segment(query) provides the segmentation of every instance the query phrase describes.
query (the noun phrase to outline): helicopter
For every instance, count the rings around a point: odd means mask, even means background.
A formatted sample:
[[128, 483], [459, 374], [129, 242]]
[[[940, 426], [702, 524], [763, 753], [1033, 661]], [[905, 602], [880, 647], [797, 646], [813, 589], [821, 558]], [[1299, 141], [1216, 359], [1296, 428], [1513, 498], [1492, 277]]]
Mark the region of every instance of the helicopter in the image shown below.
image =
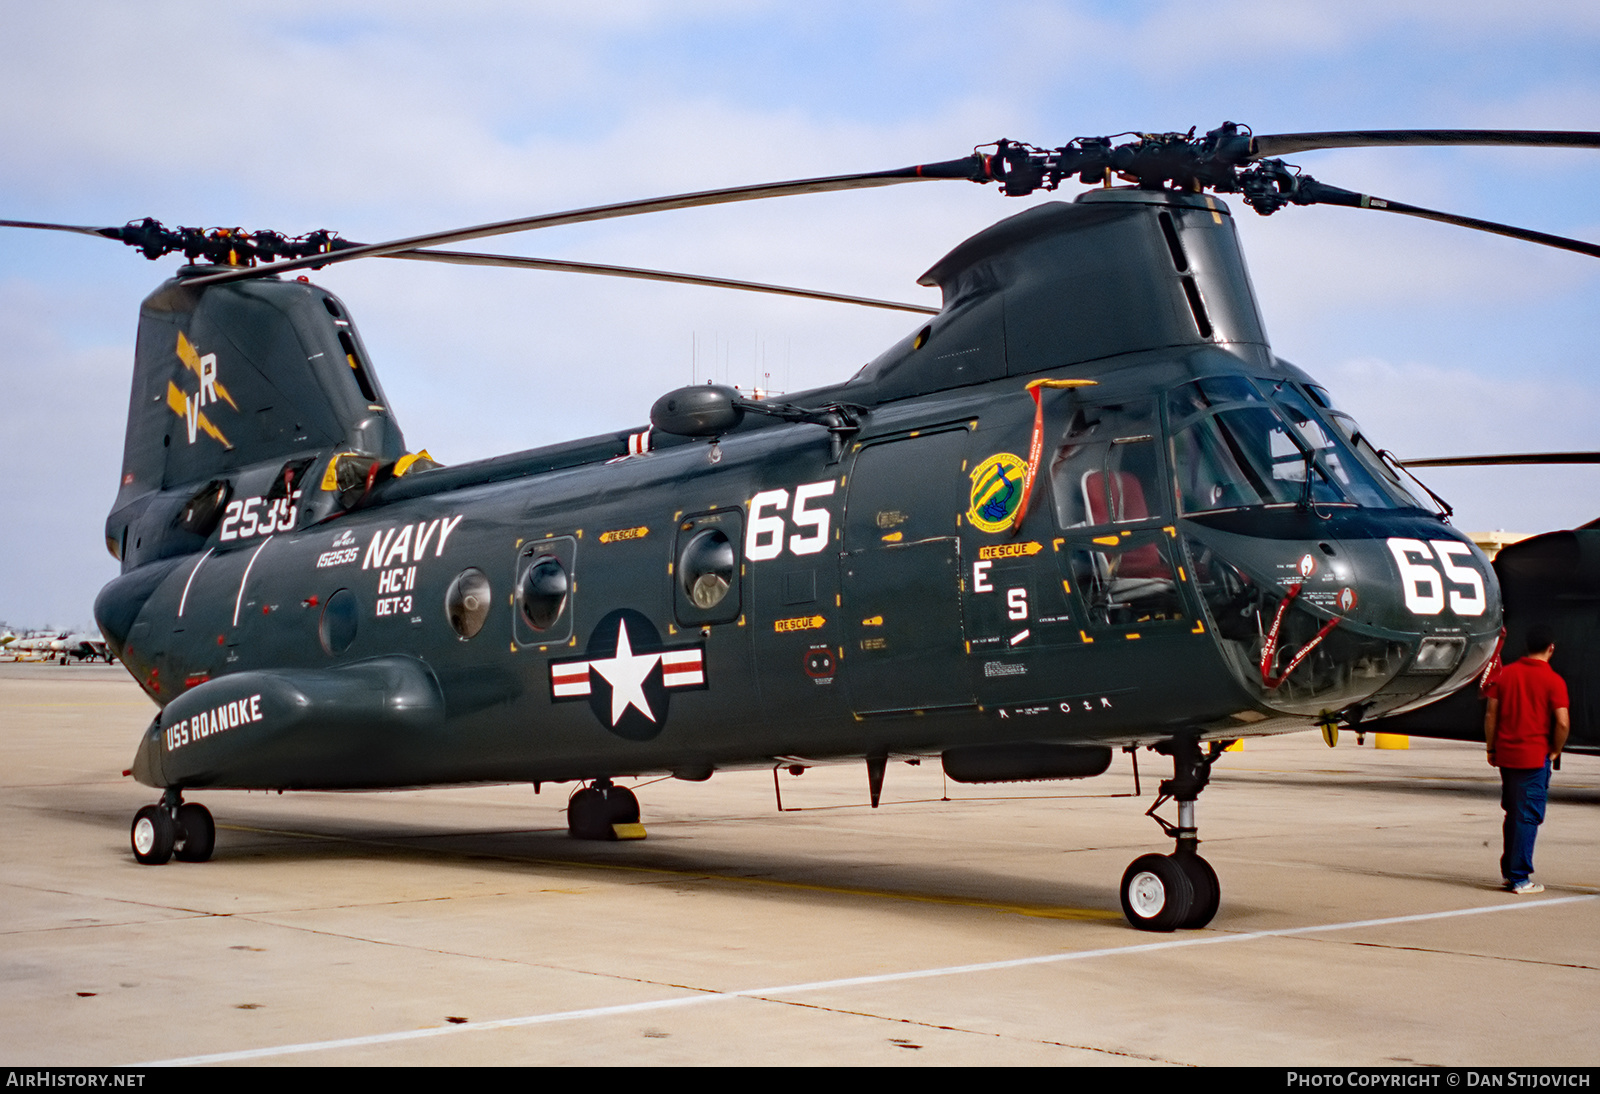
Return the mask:
[[[1458, 741], [1482, 741], [1487, 689], [1499, 660], [1511, 661], [1525, 646], [1528, 633], [1536, 624], [1549, 627], [1557, 642], [1551, 665], [1570, 686], [1570, 732], [1562, 754], [1600, 755], [1600, 698], [1594, 604], [1600, 593], [1600, 524], [1597, 520], [1573, 529], [1547, 532], [1504, 546], [1492, 562], [1502, 592], [1505, 622], [1502, 652], [1481, 675], [1478, 688], [1465, 688], [1424, 707], [1383, 717], [1366, 727], [1374, 731]], [[1597, 453], [1549, 453], [1447, 458], [1406, 461], [1410, 466], [1598, 463]]]
[[[1259, 135], [1230, 122], [1212, 131], [1085, 138], [1051, 149], [1004, 140], [946, 162], [617, 203], [363, 245], [332, 235], [167, 228], [148, 218], [116, 229], [2, 220], [0, 226], [86, 233], [189, 261], [142, 304], [119, 493], [106, 523], [106, 546], [122, 567], [94, 605], [107, 645], [161, 709], [139, 740], [130, 774], [162, 795], [134, 816], [129, 839], [138, 862], [206, 861], [215, 849], [215, 821], [187, 790], [375, 789], [490, 782], [572, 783], [567, 830], [580, 840], [642, 837], [638, 798], [615, 780], [652, 773], [702, 781], [722, 769], [864, 761], [875, 807], [890, 758], [939, 757], [949, 778], [974, 783], [1094, 777], [1108, 769], [1114, 748], [1156, 750], [1174, 765], [1148, 812], [1175, 850], [1137, 857], [1122, 877], [1119, 902], [1133, 927], [1161, 931], [1204, 927], [1220, 906], [1218, 875], [1198, 852], [1197, 801], [1226, 745], [1244, 737], [1364, 722], [1413, 709], [1470, 685], [1495, 655], [1503, 629], [1500, 588], [1485, 556], [1315, 380], [1270, 349], [1224, 193], [1267, 215], [1290, 205], [1329, 204], [1415, 216], [1599, 256], [1596, 245], [1342, 190], [1297, 171], [1278, 157], [1310, 149], [1432, 144], [1600, 147], [1597, 133], [1416, 130]], [[794, 295], [920, 313], [915, 328], [845, 382], [773, 399], [710, 383], [666, 392], [640, 427], [450, 467], [409, 449], [346, 304], [299, 272], [366, 257], [589, 272]], [[1082, 182], [1077, 199], [1034, 206], [959, 243], [919, 279], [943, 292], [940, 309], [775, 285], [437, 248], [470, 239], [682, 208], [937, 180], [994, 183], [1010, 197]]]

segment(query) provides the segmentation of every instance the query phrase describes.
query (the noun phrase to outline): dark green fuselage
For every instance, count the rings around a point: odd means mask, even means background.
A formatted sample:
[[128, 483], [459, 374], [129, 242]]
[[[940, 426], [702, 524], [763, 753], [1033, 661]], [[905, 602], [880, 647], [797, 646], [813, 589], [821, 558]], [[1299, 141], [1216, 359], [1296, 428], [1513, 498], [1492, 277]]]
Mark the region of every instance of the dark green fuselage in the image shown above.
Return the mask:
[[[1035, 743], [1099, 746], [1266, 733], [1401, 710], [1461, 686], [1486, 663], [1501, 625], [1498, 591], [1484, 557], [1439, 518], [1423, 511], [1348, 432], [1313, 381], [1268, 348], [1225, 207], [1207, 198], [1146, 191], [1103, 191], [1072, 205], [1043, 206], [980, 233], [928, 273], [946, 292], [943, 313], [843, 384], [791, 398], [806, 406], [848, 401], [865, 409], [841, 452], [823, 426], [754, 418], [719, 440], [618, 434], [460, 467], [393, 473], [405, 448], [340, 306], [311, 284], [262, 281], [168, 301], [141, 342], [123, 492], [107, 528], [125, 567], [96, 604], [101, 629], [163, 711], [140, 745], [134, 773], [157, 787], [364, 788], [489, 781], [554, 781], [859, 757]], [[233, 398], [204, 404], [231, 448], [186, 427], [204, 375], [173, 355], [174, 328], [205, 353]], [[248, 296], [278, 309], [270, 352], [258, 337], [200, 327], [212, 299]], [[1093, 386], [1041, 391], [1041, 454], [1026, 517], [1014, 522], [1036, 422], [1029, 379], [1093, 379]], [[450, 615], [453, 582], [471, 568], [488, 581], [488, 611], [469, 638]], [[340, 485], [336, 458], [372, 466], [366, 482]], [[210, 487], [223, 501], [209, 526], [192, 499]], [[335, 344], [353, 349], [339, 369], [315, 372]], [[317, 432], [292, 403], [331, 408]], [[722, 549], [719, 565], [701, 573], [696, 544]]]

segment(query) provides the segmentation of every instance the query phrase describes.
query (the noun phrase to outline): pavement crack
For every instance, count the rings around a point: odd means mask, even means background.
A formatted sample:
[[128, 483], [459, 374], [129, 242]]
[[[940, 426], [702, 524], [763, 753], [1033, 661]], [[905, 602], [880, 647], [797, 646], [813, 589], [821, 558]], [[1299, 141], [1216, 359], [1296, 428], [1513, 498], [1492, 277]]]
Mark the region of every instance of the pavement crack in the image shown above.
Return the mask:
[[1057, 1047], [1174, 1066], [1199, 1066], [1168, 1058], [1107, 1048], [1100, 1046], [1033, 1037], [1024, 1037], [991, 1031], [882, 1014], [871, 1011], [829, 1006], [767, 995], [744, 995], [743, 997], [772, 1003], [830, 1013], [866, 1018], [946, 1032], [954, 1032], [1002, 1040]]
[[1349, 945], [1381, 949], [1474, 958], [1555, 968], [1566, 968], [1584, 971], [1600, 971], [1600, 966], [1576, 962], [1554, 961], [1479, 952], [1418, 946], [1409, 946], [1378, 942], [1335, 940], [1324, 941], [1336, 941]]

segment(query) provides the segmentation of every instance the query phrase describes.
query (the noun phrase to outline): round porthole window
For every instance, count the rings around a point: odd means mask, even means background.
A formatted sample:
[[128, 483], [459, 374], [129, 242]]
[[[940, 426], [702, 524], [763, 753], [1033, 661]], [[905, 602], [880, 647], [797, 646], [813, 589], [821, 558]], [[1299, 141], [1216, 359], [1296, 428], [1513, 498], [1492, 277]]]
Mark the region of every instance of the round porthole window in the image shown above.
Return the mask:
[[526, 623], [535, 630], [542, 631], [549, 629], [561, 616], [570, 590], [570, 579], [560, 560], [552, 556], [546, 555], [538, 558], [525, 571], [518, 590], [519, 608]]
[[341, 655], [351, 646], [357, 633], [359, 606], [356, 596], [349, 589], [339, 589], [328, 598], [321, 614], [318, 631], [321, 644], [329, 655]]
[[678, 570], [683, 589], [696, 608], [703, 610], [713, 608], [726, 597], [735, 577], [735, 555], [733, 545], [725, 533], [715, 528], [708, 528], [695, 535], [684, 548], [680, 556]]
[[480, 631], [487, 617], [491, 600], [491, 591], [488, 578], [477, 568], [468, 568], [460, 573], [452, 582], [447, 591], [445, 604], [447, 616], [451, 626], [462, 640], [470, 639]]

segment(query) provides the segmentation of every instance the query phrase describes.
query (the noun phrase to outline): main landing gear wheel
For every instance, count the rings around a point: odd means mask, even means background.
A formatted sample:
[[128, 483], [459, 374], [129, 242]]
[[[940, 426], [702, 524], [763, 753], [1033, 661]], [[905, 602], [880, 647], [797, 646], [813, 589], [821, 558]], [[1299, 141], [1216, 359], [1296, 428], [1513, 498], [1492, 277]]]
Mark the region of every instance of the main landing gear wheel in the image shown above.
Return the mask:
[[1168, 932], [1186, 924], [1186, 920], [1194, 911], [1195, 893], [1187, 871], [1171, 856], [1148, 854], [1135, 860], [1124, 874], [1121, 887], [1121, 902], [1125, 915], [1134, 926], [1144, 930]]
[[608, 780], [599, 780], [595, 785], [577, 790], [569, 799], [568, 808], [569, 834], [572, 838], [603, 841], [618, 839], [614, 825], [637, 825], [640, 817], [639, 803], [635, 795], [628, 789], [611, 785]]
[[136, 860], [143, 865], [163, 865], [172, 857], [176, 838], [176, 826], [171, 815], [162, 805], [152, 805], [141, 808], [136, 814], [131, 829], [131, 845]]
[[176, 820], [179, 838], [173, 855], [179, 860], [187, 862], [204, 862], [211, 858], [215, 845], [215, 826], [212, 816], [204, 806], [196, 803], [187, 803], [178, 808]]

